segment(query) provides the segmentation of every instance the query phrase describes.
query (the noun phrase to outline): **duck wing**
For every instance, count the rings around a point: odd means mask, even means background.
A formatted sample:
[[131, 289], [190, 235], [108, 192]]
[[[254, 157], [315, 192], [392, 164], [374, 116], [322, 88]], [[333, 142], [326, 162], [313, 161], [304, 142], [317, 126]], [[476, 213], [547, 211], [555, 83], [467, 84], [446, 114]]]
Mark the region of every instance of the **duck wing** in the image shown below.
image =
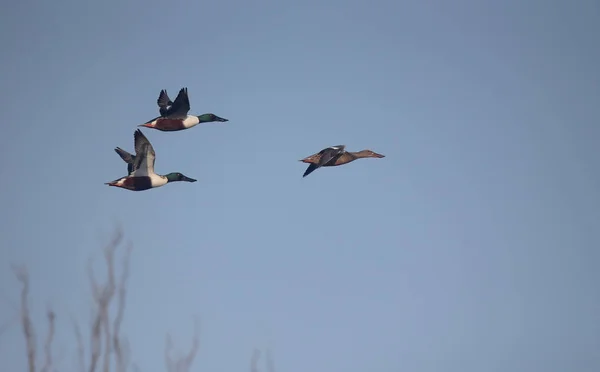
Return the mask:
[[155, 152], [151, 144], [142, 132], [138, 129], [134, 134], [135, 153], [136, 152], [132, 176], [149, 176], [154, 174]]
[[190, 109], [190, 105], [188, 93], [186, 88], [182, 88], [179, 92], [175, 100], [172, 104], [166, 117], [170, 119], [182, 119], [186, 118]]
[[345, 154], [345, 145], [339, 145], [335, 146], [332, 146], [322, 150], [317, 154], [320, 155], [318, 163], [311, 163], [305, 171], [302, 177], [305, 177], [317, 169], [323, 166], [335, 164], [338, 158]]
[[159, 111], [161, 116], [164, 117], [168, 115], [171, 110], [173, 103], [170, 99], [168, 95], [166, 90], [162, 89], [157, 100], [157, 103], [159, 107]]
[[134, 169], [135, 159], [135, 155], [133, 155], [122, 149], [118, 147], [117, 146], [114, 150], [122, 159], [124, 161], [128, 164], [128, 173], [130, 174], [132, 173]]
[[335, 164], [335, 160], [345, 153], [345, 145], [338, 145], [336, 146], [332, 146], [325, 149], [321, 151], [321, 155], [319, 159], [318, 165], [323, 166], [331, 164]]
[[319, 166], [317, 164], [311, 163], [305, 171], [303, 175], [303, 178], [307, 176], [315, 170], [319, 168]]

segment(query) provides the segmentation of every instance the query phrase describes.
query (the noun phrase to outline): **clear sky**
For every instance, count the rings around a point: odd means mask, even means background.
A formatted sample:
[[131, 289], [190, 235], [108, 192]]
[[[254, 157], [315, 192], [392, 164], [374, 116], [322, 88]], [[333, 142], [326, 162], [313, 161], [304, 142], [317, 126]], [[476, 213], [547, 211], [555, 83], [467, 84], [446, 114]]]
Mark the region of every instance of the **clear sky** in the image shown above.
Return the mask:
[[[101, 249], [118, 221], [134, 245], [128, 304], [123, 330], [131, 342], [134, 361], [145, 371], [163, 371], [164, 334], [170, 330], [179, 349], [189, 346], [193, 314], [201, 316], [201, 347], [193, 371], [248, 371], [252, 349], [271, 347], [278, 372], [454, 371], [600, 371], [600, 166], [598, 147], [600, 136], [600, 3], [596, 1], [511, 0], [359, 1], [350, 0], [260, 1], [25, 1], [7, 3], [0, 14], [2, 130], [0, 148], [0, 323], [13, 319], [19, 288], [9, 264], [26, 263], [32, 277], [32, 309], [40, 338], [43, 334], [46, 303], [57, 311], [57, 353], [62, 353], [61, 371], [75, 370], [75, 344], [69, 316], [74, 313], [83, 325], [88, 324], [90, 303], [85, 266], [89, 257], [101, 261]], [[181, 172], [198, 180], [135, 193], [102, 184], [125, 175], [126, 165], [113, 150], [116, 145], [132, 152], [135, 126], [156, 116], [158, 91], [166, 88], [173, 98], [182, 86], [188, 87], [192, 114], [211, 112], [230, 120], [171, 134], [143, 129], [156, 151], [158, 173]], [[353, 151], [368, 148], [387, 156], [382, 159], [365, 159], [340, 167], [320, 169], [303, 179], [301, 158], [338, 143]], [[0, 359], [3, 371], [24, 371], [26, 353], [18, 324], [13, 324], [0, 338]]]

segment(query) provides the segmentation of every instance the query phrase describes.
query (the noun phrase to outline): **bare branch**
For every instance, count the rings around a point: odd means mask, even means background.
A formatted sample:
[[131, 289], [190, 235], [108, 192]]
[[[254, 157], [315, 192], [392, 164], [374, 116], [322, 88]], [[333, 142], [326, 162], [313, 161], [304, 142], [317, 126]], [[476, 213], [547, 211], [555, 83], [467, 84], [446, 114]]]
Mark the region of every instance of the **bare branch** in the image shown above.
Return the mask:
[[47, 310], [47, 317], [49, 325], [48, 335], [45, 344], [45, 362], [42, 368], [41, 372], [50, 372], [52, 365], [52, 349], [51, 349], [55, 331], [55, 313], [51, 310]]
[[90, 361], [89, 372], [94, 372], [96, 369], [98, 360], [100, 356], [101, 350], [101, 335], [102, 316], [98, 310], [93, 323], [90, 338], [91, 347], [90, 356]]
[[194, 333], [193, 337], [192, 344], [189, 351], [186, 356], [174, 360], [171, 355], [172, 347], [172, 342], [171, 338], [168, 333], [166, 337], [165, 354], [165, 359], [167, 370], [169, 372], [189, 372], [199, 348], [199, 328], [197, 319], [194, 319]]
[[252, 354], [250, 370], [252, 372], [257, 372], [259, 371], [258, 366], [258, 362], [260, 358], [260, 350], [256, 349], [255, 349]]
[[126, 295], [126, 285], [129, 275], [129, 263], [132, 247], [131, 243], [127, 247], [123, 260], [123, 266], [120, 280], [118, 285], [117, 312], [113, 326], [113, 348], [116, 354], [117, 372], [126, 372], [129, 362], [129, 351], [128, 345], [122, 345], [119, 334], [121, 325], [124, 315]]
[[108, 301], [102, 303], [102, 307], [100, 311], [101, 317], [102, 318], [101, 322], [103, 326], [104, 336], [104, 356], [103, 361], [104, 367], [103, 372], [110, 372], [110, 357], [112, 349], [111, 348], [111, 335], [109, 319], [108, 308], [110, 303], [108, 299]]
[[[95, 372], [101, 351], [101, 337], [102, 315], [98, 308], [94, 308], [94, 319], [91, 326], [90, 343], [90, 359], [89, 372]], [[96, 304], [102, 300], [102, 294], [100, 288], [94, 274], [91, 258], [88, 263], [88, 275], [93, 298]]]
[[[126, 306], [126, 289], [129, 276], [129, 267], [132, 244], [128, 245], [123, 258], [123, 267], [117, 281], [115, 270], [115, 253], [124, 237], [120, 227], [104, 250], [104, 260], [106, 265], [107, 275], [106, 282], [100, 283], [96, 280], [91, 260], [88, 267], [88, 276], [94, 305], [91, 324], [89, 366], [86, 366], [86, 357], [84, 343], [80, 327], [76, 321], [72, 319], [77, 345], [78, 372], [96, 372], [99, 368], [100, 360], [102, 357], [103, 372], [110, 372], [114, 368], [115, 372], [126, 372], [130, 366], [130, 347], [127, 339], [120, 334]], [[16, 278], [22, 284], [20, 314], [22, 329], [26, 343], [29, 372], [36, 372], [36, 343], [34, 329], [31, 319], [28, 301], [29, 297], [29, 277], [25, 268], [13, 267]], [[48, 332], [44, 345], [44, 361], [40, 372], [55, 372], [58, 361], [53, 354], [53, 344], [55, 340], [56, 314], [50, 308], [47, 312], [48, 326]], [[194, 336], [192, 346], [188, 354], [172, 363], [174, 372], [187, 372], [193, 363], [199, 344], [197, 325], [195, 323]], [[112, 320], [110, 310], [112, 302], [116, 297], [116, 315]], [[1, 324], [0, 333], [6, 330], [10, 324]], [[116, 360], [112, 366], [111, 355], [114, 350]], [[135, 370], [139, 370], [138, 365], [131, 365]], [[166, 350], [168, 355], [169, 345]]]
[[25, 267], [13, 267], [13, 270], [16, 276], [17, 280], [21, 282], [22, 286], [21, 295], [21, 321], [26, 342], [28, 366], [29, 372], [35, 372], [36, 368], [35, 364], [36, 360], [35, 336], [32, 321], [31, 323], [30, 313], [28, 305], [29, 287], [29, 277]]
[[197, 354], [199, 347], [199, 325], [196, 317], [194, 320], [194, 330], [193, 335], [192, 344], [189, 351], [187, 355], [183, 360], [183, 364], [184, 368], [180, 371], [182, 372], [189, 371]]
[[104, 362], [104, 372], [110, 372], [111, 337], [111, 334], [109, 318], [109, 309], [111, 301], [115, 291], [114, 266], [114, 252], [120, 240], [120, 234], [117, 234], [118, 240], [114, 239], [109, 246], [106, 247], [104, 253], [107, 269], [108, 282], [104, 289], [102, 299], [98, 304], [100, 313], [102, 314], [102, 320], [105, 337]]
[[80, 372], [85, 372], [85, 350], [83, 340], [83, 338], [81, 334], [80, 328], [76, 320], [74, 319], [71, 321], [73, 322], [74, 330], [77, 342], [78, 368]]
[[91, 263], [88, 272], [93, 295], [96, 305], [94, 322], [92, 326], [91, 346], [90, 372], [95, 372], [102, 350], [102, 337], [104, 334], [104, 351], [103, 358], [104, 372], [110, 372], [111, 366], [110, 355], [114, 348], [117, 353], [117, 368], [121, 368], [127, 364], [122, 345], [120, 344], [118, 335], [123, 317], [125, 303], [124, 299], [125, 295], [125, 285], [128, 273], [130, 248], [129, 246], [125, 260], [124, 274], [119, 285], [119, 300], [117, 317], [111, 331], [110, 312], [110, 306], [116, 290], [115, 275], [115, 252], [123, 239], [123, 232], [119, 227], [114, 236], [104, 250], [104, 260], [106, 264], [107, 274], [107, 283], [103, 285], [99, 285], [95, 278]]

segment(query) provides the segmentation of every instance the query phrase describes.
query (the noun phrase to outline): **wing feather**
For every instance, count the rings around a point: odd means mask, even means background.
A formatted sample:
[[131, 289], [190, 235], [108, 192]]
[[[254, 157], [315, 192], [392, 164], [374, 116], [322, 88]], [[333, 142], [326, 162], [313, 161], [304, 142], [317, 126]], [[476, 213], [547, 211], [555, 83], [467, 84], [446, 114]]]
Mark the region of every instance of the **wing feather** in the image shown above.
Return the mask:
[[142, 132], [138, 129], [134, 134], [134, 141], [136, 154], [133, 169], [134, 169], [133, 176], [148, 176], [154, 174], [155, 152], [151, 144]]
[[186, 88], [181, 88], [167, 115], [168, 118], [173, 119], [183, 119], [187, 116], [190, 109], [190, 105], [188, 93]]

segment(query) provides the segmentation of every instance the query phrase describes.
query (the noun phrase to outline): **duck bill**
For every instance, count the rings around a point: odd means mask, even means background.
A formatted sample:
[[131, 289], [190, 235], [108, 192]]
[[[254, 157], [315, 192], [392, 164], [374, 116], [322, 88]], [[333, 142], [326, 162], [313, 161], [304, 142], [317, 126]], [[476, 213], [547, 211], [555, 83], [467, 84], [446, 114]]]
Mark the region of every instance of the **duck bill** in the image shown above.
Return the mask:
[[215, 117], [215, 121], [222, 122], [226, 122], [230, 120], [223, 118], [216, 116]]
[[183, 176], [181, 180], [183, 181], [192, 182], [196, 182], [197, 180], [192, 178], [186, 177], [188, 176]]
[[383, 158], [386, 156], [378, 153], [373, 153], [373, 157], [378, 158]]
[[138, 125], [138, 127], [140, 127], [153, 128], [151, 123], [146, 123]]

